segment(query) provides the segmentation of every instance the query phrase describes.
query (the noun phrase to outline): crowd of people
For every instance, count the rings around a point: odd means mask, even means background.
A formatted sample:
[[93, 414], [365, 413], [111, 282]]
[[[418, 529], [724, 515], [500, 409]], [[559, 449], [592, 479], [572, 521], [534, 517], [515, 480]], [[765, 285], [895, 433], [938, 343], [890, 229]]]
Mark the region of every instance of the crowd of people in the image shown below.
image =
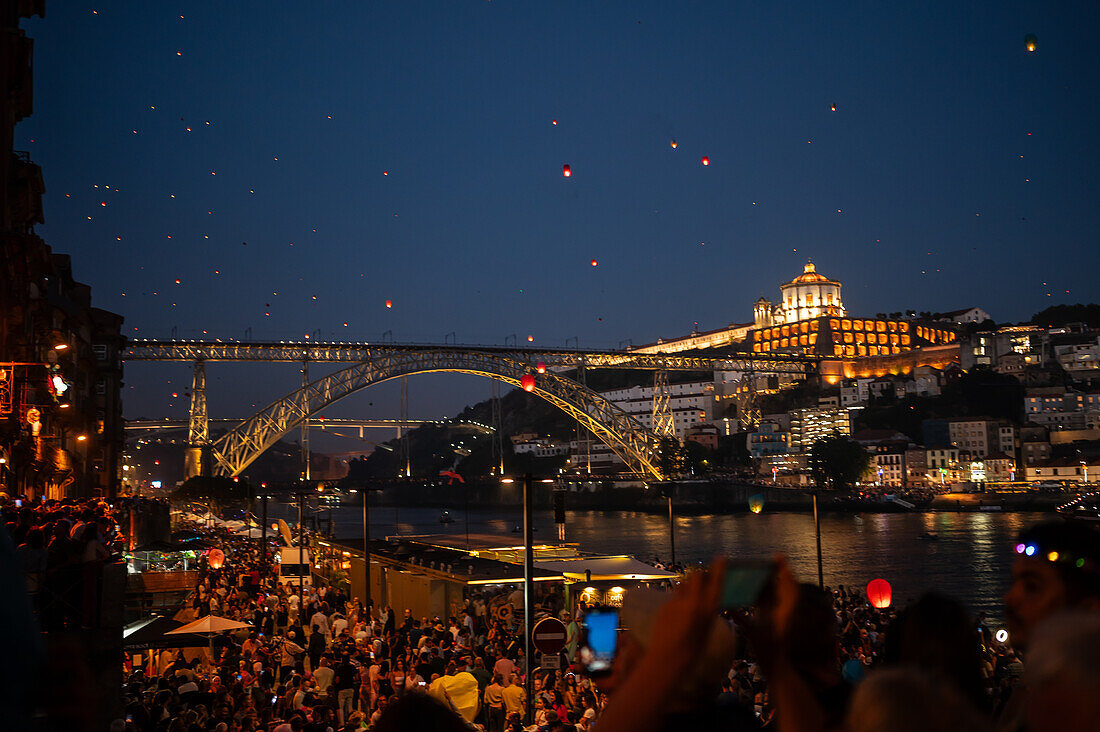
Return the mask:
[[[214, 615], [241, 622], [241, 629], [219, 634], [205, 647], [161, 650], [150, 657], [126, 656], [123, 716], [114, 723], [115, 730], [269, 732], [434, 729], [559, 732], [578, 730], [780, 729], [786, 732], [897, 730], [1095, 730], [1100, 706], [1100, 534], [1092, 528], [1058, 521], [1027, 528], [1014, 545], [1013, 583], [1005, 598], [1006, 638], [951, 598], [932, 592], [901, 608], [873, 608], [862, 590], [799, 583], [780, 557], [772, 581], [752, 607], [722, 608], [720, 600], [725, 564], [689, 569], [671, 590], [630, 590], [622, 609], [617, 651], [609, 673], [589, 674], [578, 653], [587, 606], [567, 607], [561, 589], [542, 588], [536, 613], [560, 617], [569, 628], [559, 670], [533, 668], [525, 656], [521, 632], [523, 596], [515, 587], [469, 594], [465, 607], [450, 617], [415, 617], [408, 609], [366, 608], [361, 600], [319, 580], [304, 588], [280, 583], [271, 561], [254, 542], [216, 531], [224, 562], [199, 561], [199, 581], [178, 620]], [[6, 499], [0, 512], [44, 629], [77, 627], [89, 621], [87, 567], [115, 560], [123, 537], [117, 521], [126, 507], [97, 501], [18, 505]], [[67, 601], [43, 603], [46, 593]], [[533, 695], [528, 712], [527, 675]]]
[[[125, 718], [119, 721], [120, 729], [241, 731], [354, 730], [374, 728], [387, 713], [402, 715], [402, 702], [438, 704], [447, 718], [469, 729], [507, 730], [588, 730], [607, 699], [580, 669], [532, 670], [533, 712], [527, 719], [525, 682], [528, 671], [521, 635], [522, 612], [500, 612], [501, 606], [522, 607], [522, 595], [513, 586], [496, 593], [472, 593], [463, 611], [451, 617], [416, 617], [408, 610], [368, 607], [341, 589], [319, 582], [301, 587], [282, 582], [253, 540], [235, 539], [217, 529], [225, 559], [218, 568], [200, 560], [200, 580], [181, 619], [217, 615], [246, 624], [242, 629], [217, 635], [205, 649], [164, 649], [143, 664], [126, 667]], [[540, 614], [557, 614], [568, 619], [560, 592], [544, 596]], [[571, 621], [571, 651], [576, 649], [577, 623]]]

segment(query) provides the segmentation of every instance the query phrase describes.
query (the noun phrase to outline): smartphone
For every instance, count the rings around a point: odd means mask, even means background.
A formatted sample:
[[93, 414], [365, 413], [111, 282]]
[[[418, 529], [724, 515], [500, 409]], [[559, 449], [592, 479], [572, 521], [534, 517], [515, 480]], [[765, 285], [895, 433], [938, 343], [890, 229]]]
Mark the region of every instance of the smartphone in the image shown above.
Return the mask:
[[423, 686], [427, 685], [425, 681], [421, 681], [417, 683], [419, 684], [417, 685]]
[[619, 623], [619, 611], [614, 609], [589, 610], [584, 619], [584, 642], [581, 648], [581, 660], [589, 674], [602, 674], [610, 671], [617, 647]]
[[727, 570], [723, 585], [720, 607], [724, 610], [750, 606], [757, 603], [763, 591], [770, 581], [774, 573], [775, 567], [773, 562], [768, 561], [731, 563]]
[[14, 503], [17, 508], [18, 508], [22, 507], [23, 503], [24, 502], [20, 499], [15, 499]]

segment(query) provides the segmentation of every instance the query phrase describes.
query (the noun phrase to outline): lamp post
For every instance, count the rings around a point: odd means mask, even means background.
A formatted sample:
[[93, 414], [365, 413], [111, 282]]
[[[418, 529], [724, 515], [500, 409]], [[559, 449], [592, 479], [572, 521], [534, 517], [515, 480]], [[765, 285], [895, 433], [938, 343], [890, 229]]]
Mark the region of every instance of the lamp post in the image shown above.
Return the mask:
[[369, 541], [369, 490], [365, 483], [362, 489], [363, 495], [362, 518], [362, 529], [364, 553], [364, 590], [365, 604], [369, 616], [372, 608], [372, 600], [370, 583], [371, 579]]
[[819, 588], [824, 589], [823, 578], [821, 538], [818, 505], [818, 493], [815, 489], [812, 493], [813, 514], [814, 518], [816, 541], [817, 560]]
[[533, 536], [531, 495], [532, 473], [525, 473], [523, 482], [524, 562], [524, 650], [526, 666], [525, 673], [525, 684], [526, 720], [530, 721], [532, 717], [532, 678], [533, 660], [531, 656], [532, 612], [533, 594]]
[[670, 547], [670, 563], [674, 565], [676, 560], [675, 553], [675, 535], [674, 526], [673, 505], [671, 491], [670, 491], [667, 498], [669, 533]]
[[299, 558], [298, 566], [299, 588], [299, 596], [301, 599], [304, 592], [304, 577], [303, 573], [304, 559], [304, 517], [305, 487], [301, 486], [298, 492], [298, 536]]
[[268, 516], [268, 495], [266, 491], [266, 483], [262, 483], [261, 488], [265, 490], [262, 496], [262, 513], [261, 536], [261, 566], [266, 572], [268, 561], [268, 547], [267, 538]]
[[[529, 472], [523, 476], [522, 498], [524, 546], [524, 585], [523, 589], [524, 605], [524, 624], [523, 645], [526, 667], [524, 686], [526, 702], [526, 719], [531, 720], [532, 704], [532, 669], [531, 644], [534, 590], [533, 585], [533, 527], [531, 494], [532, 476]], [[510, 484], [515, 481], [510, 478], [502, 478], [501, 483]]]

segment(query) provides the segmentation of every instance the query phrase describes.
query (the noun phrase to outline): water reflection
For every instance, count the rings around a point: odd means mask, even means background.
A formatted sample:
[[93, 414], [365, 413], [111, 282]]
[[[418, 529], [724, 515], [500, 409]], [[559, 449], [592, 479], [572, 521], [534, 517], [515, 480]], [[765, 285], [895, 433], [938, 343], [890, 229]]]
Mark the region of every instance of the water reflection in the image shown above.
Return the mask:
[[[960, 599], [974, 611], [984, 611], [996, 622], [1002, 617], [1001, 598], [1009, 585], [1013, 538], [1022, 527], [1044, 519], [1042, 514], [953, 513], [919, 514], [822, 514], [821, 520], [824, 578], [828, 585], [864, 586], [878, 576], [891, 581], [897, 602], [905, 602], [933, 589]], [[787, 554], [798, 577], [814, 582], [817, 572], [815, 535], [812, 514], [760, 514], [684, 516], [674, 518], [677, 559], [682, 562], [705, 562], [719, 554], [748, 559]], [[599, 553], [628, 553], [645, 560], [669, 557], [668, 516], [631, 512], [621, 513], [586, 511], [567, 513], [567, 541], [579, 543], [582, 550]], [[463, 511], [451, 511], [454, 524], [440, 525], [438, 509], [386, 508], [372, 511], [372, 536], [393, 535], [396, 522], [400, 534], [464, 533]], [[523, 520], [517, 508], [505, 507], [500, 510], [469, 510], [470, 532], [514, 536], [512, 529]], [[359, 537], [361, 530], [361, 511], [350, 508], [334, 511], [337, 536]], [[549, 511], [535, 514], [535, 540], [551, 540], [557, 536]], [[295, 520], [295, 511], [284, 517]]]

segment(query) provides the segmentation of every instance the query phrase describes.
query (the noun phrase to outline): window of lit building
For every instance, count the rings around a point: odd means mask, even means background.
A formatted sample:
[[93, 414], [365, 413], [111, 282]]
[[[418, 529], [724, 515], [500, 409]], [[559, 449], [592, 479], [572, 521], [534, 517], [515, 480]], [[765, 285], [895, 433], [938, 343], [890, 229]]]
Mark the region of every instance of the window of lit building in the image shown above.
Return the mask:
[[896, 345], [899, 343], [899, 339], [897, 335], [892, 333], [889, 337], [890, 342], [892, 345]]
[[853, 323], [853, 330], [858, 331], [863, 331], [863, 322], [859, 320], [855, 320]]
[[780, 343], [781, 347], [786, 348], [788, 345], [788, 340], [787, 338], [783, 338]]
[[839, 344], [834, 346], [834, 355], [839, 356], [843, 355], [844, 350], [844, 346]]
[[855, 334], [855, 341], [857, 344], [861, 344], [865, 342], [865, 335], [861, 332]]
[[908, 334], [904, 334], [902, 335], [901, 336], [901, 341], [902, 345], [906, 345], [906, 346], [910, 345], [910, 337]]
[[896, 321], [890, 321], [888, 324], [889, 330], [892, 332], [896, 332], [898, 324]]
[[870, 346], [868, 347], [869, 355], [873, 356], [877, 356], [879, 354], [879, 350], [877, 346]]
[[753, 351], [758, 353], [762, 351], [761, 344], [758, 342], [753, 344]]
[[804, 333], [808, 333], [809, 329], [809, 323], [807, 322], [803, 322], [800, 327], [801, 333], [806, 334]]
[[817, 337], [817, 333], [811, 333], [808, 337], [808, 342], [811, 346], [812, 345], [816, 344]]
[[842, 330], [846, 331], [851, 330], [852, 326], [851, 321], [847, 319], [841, 320], [841, 326]]
[[789, 336], [790, 328], [790, 326], [784, 325], [781, 330], [782, 337], [783, 336]]
[[819, 328], [819, 321], [814, 320], [809, 323], [811, 333], [812, 332], [817, 332]]
[[909, 330], [909, 324], [905, 322], [901, 322], [900, 324], [899, 322], [899, 328], [902, 333], [907, 333]]
[[867, 347], [864, 345], [857, 345], [857, 356], [867, 356]]
[[883, 321], [878, 321], [876, 324], [876, 330], [881, 333], [886, 333], [886, 323]]
[[853, 343], [853, 334], [849, 332], [845, 332], [847, 333], [844, 333], [844, 343], [849, 344]]
[[833, 294], [831, 293], [827, 293], [826, 296], [826, 304], [830, 306], [833, 304]]
[[838, 330], [840, 327], [840, 321], [837, 319], [830, 319], [829, 324], [831, 329], [834, 331]]
[[896, 346], [891, 347], [891, 352], [894, 354], [899, 354], [900, 352], [900, 348]]
[[854, 356], [855, 352], [855, 347], [851, 345], [845, 345], [845, 356]]

